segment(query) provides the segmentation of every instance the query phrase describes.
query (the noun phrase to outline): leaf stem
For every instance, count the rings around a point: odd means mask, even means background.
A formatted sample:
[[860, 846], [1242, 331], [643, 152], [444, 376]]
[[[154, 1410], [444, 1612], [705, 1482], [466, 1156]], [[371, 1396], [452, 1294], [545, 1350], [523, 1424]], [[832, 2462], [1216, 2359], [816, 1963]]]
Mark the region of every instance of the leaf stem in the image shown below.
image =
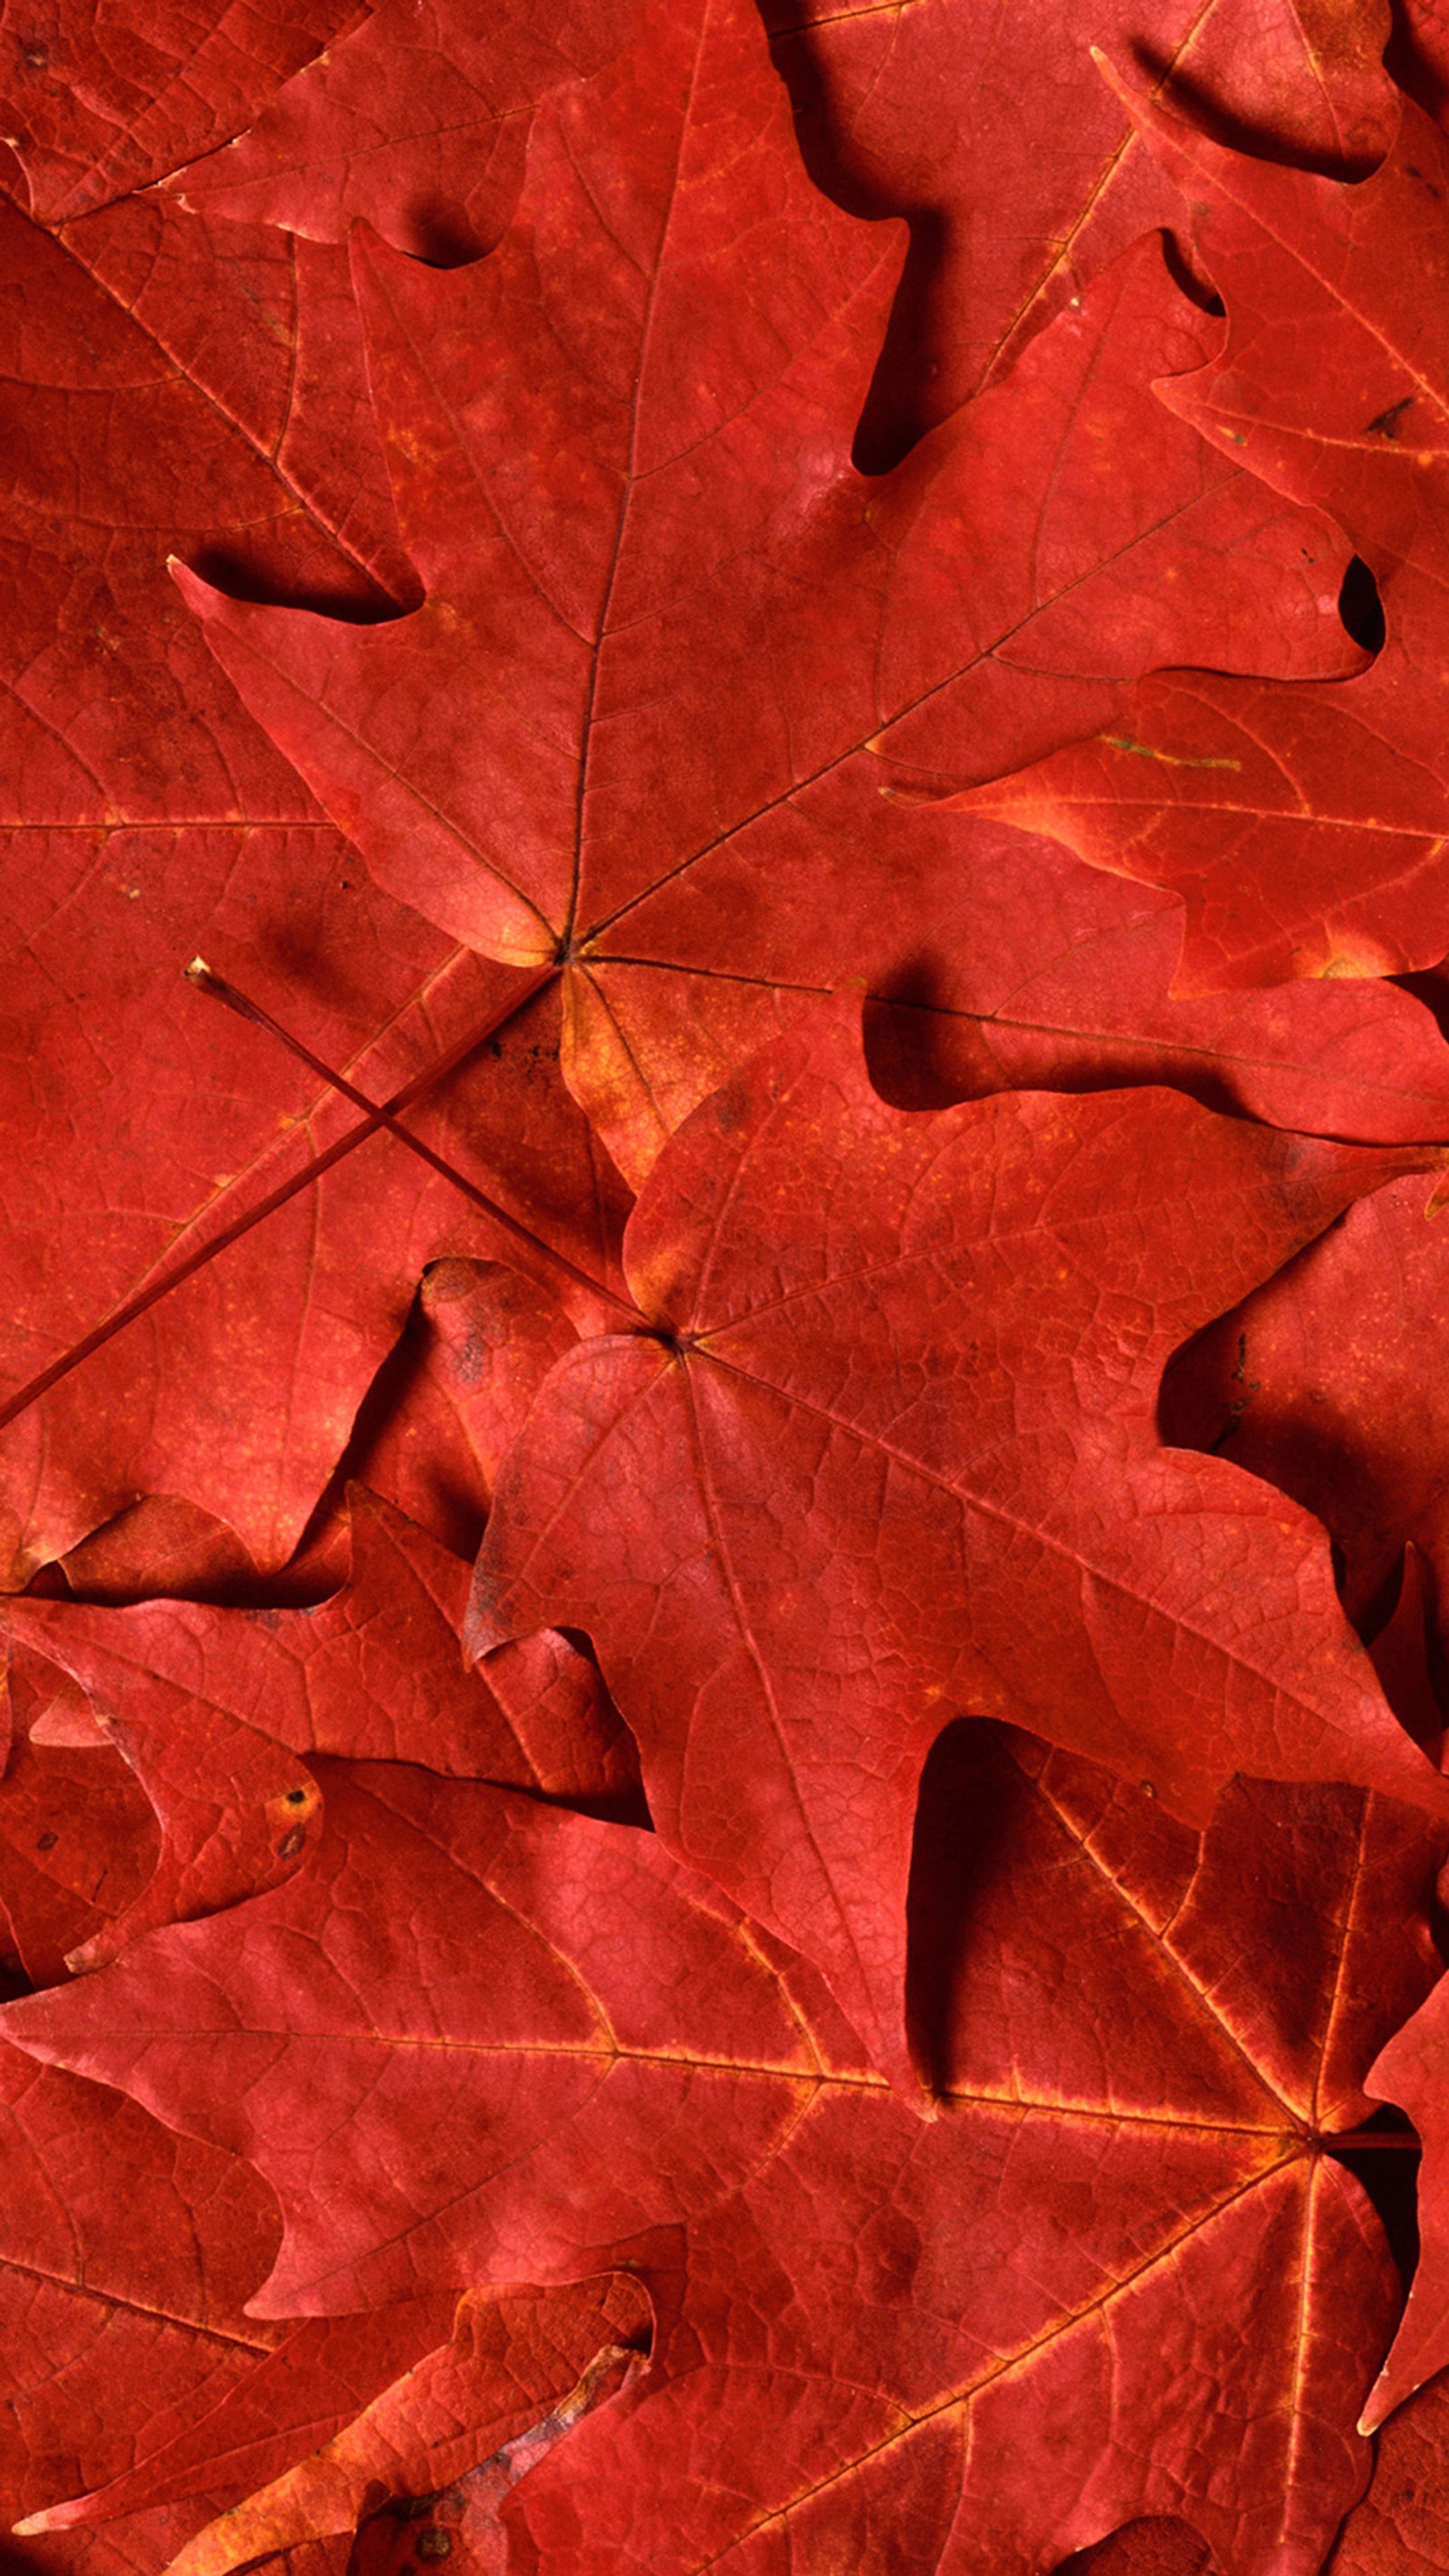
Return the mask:
[[1358, 2152], [1385, 2150], [1417, 2153], [1421, 2152], [1421, 2141], [1414, 2131], [1383, 2131], [1364, 2128], [1344, 2133], [1325, 2135], [1322, 2142], [1325, 2148], [1335, 2153], [1347, 2150]]
[[384, 1126], [388, 1118], [406, 1108], [466, 1060], [531, 1000], [558, 971], [549, 963], [480, 1024], [469, 1031], [435, 1063], [305, 1165], [286, 1182], [124, 1304], [0, 1406], [0, 1431], [129, 1325], [324, 1174]]
[[389, 1105], [377, 1103], [314, 1053], [266, 1011], [197, 956], [184, 970], [187, 980], [198, 990], [269, 1033], [316, 1075], [380, 1125], [498, 1225], [580, 1287], [617, 1309], [632, 1325], [639, 1320], [637, 1309], [571, 1260], [509, 1212], [401, 1123]]

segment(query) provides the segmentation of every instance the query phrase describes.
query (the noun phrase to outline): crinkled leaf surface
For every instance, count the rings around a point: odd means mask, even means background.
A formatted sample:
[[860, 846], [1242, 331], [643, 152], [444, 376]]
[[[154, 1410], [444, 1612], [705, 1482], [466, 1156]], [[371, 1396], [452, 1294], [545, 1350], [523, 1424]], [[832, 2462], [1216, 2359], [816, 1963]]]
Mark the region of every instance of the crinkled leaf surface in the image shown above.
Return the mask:
[[629, 1282], [654, 1333], [589, 1341], [555, 1367], [503, 1471], [477, 1571], [470, 1635], [483, 1647], [547, 1623], [585, 1628], [636, 1737], [657, 1827], [758, 1916], [815, 1958], [882, 2061], [898, 2071], [904, 1894], [920, 1765], [943, 1721], [966, 1710], [1008, 1714], [1146, 1781], [1177, 1811], [1201, 1818], [1231, 1772], [1351, 1776], [1439, 1808], [1449, 1794], [1389, 1716], [1336, 1605], [1322, 1530], [1230, 1466], [1159, 1447], [1151, 1419], [1160, 1369], [1176, 1343], [1397, 1167], [1391, 1155], [1287, 1140], [1211, 1116], [1175, 1094], [1010, 1095], [921, 1118], [890, 1109], [868, 1084], [852, 1019], [839, 1009], [783, 1041], [696, 1114], [662, 1159], [625, 1235]]
[[212, 642], [248, 703], [388, 889], [493, 957], [567, 967], [566, 1071], [625, 1171], [637, 1182], [677, 1121], [811, 986], [864, 972], [943, 899], [950, 849], [934, 837], [896, 842], [880, 823], [876, 764], [857, 755], [884, 727], [899, 759], [999, 771], [1107, 714], [1114, 680], [1208, 650], [1246, 667], [1324, 674], [1354, 660], [1334, 611], [1343, 557], [1336, 535], [1223, 464], [1146, 394], [1144, 376], [1198, 360], [1214, 333], [1145, 243], [1033, 346], [1013, 382], [943, 426], [887, 478], [859, 474], [849, 450], [897, 274], [897, 239], [833, 209], [800, 167], [785, 98], [745, 0], [656, 9], [627, 53], [539, 110], [519, 217], [489, 260], [446, 275], [371, 247], [359, 259], [374, 389], [425, 606], [394, 625], [363, 629], [229, 600], [188, 581]]
[[[957, 1731], [916, 1877], [921, 2007], [946, 2094], [926, 2124], [869, 2074], [810, 1971], [770, 1948], [652, 1838], [399, 1768], [328, 1766], [326, 1840], [313, 1867], [253, 1904], [242, 1944], [217, 1921], [159, 1932], [72, 1989], [8, 2008], [5, 2028], [27, 2048], [122, 2084], [188, 2131], [246, 2147], [280, 2194], [288, 2234], [260, 2308], [331, 2307], [431, 2280], [585, 2277], [629, 2251], [661, 2320], [651, 2372], [557, 2447], [516, 2494], [540, 2567], [755, 2565], [760, 2547], [911, 2554], [922, 2569], [1036, 2562], [1170, 2503], [1204, 2529], [1230, 2576], [1313, 2568], [1369, 2465], [1350, 2429], [1366, 2374], [1357, 2338], [1392, 2321], [1395, 2276], [1361, 2192], [1315, 2143], [1359, 2111], [1364, 2056], [1437, 1972], [1419, 1912], [1443, 1833], [1358, 1791], [1244, 1788], [1205, 1843], [1097, 1769], [974, 1728]], [[1243, 1932], [1273, 1925], [1280, 1975], [1265, 1989], [1245, 1961]], [[1075, 2391], [1049, 2463], [1027, 2432]], [[1153, 2003], [1123, 2024], [1123, 1990]]]

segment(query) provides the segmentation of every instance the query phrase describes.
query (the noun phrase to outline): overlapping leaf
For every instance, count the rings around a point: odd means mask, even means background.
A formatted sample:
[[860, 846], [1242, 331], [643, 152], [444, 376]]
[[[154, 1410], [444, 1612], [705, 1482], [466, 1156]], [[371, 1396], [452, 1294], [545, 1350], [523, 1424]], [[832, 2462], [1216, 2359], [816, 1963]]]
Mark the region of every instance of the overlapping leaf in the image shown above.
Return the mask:
[[1206, 366], [1156, 388], [1171, 409], [1282, 491], [1331, 510], [1384, 583], [1391, 646], [1372, 672], [1331, 691], [1264, 687], [1204, 671], [1148, 680], [1098, 734], [962, 802], [1055, 835], [1093, 863], [1179, 891], [1188, 906], [1182, 990], [1279, 981], [1294, 975], [1383, 973], [1433, 964], [1449, 944], [1449, 798], [1443, 759], [1449, 354], [1436, 279], [1449, 275], [1449, 146], [1427, 115], [1404, 99], [1395, 142], [1373, 175], [1353, 186], [1229, 151], [1152, 101], [1124, 92], [1140, 131], [1189, 197], [1200, 254], [1227, 303], [1226, 345]]
[[[987, 1730], [958, 1742], [916, 1885], [924, 2021], [948, 2100], [926, 2125], [870, 2076], [809, 1972], [773, 1951], [652, 1839], [398, 1768], [328, 1768], [328, 1839], [314, 1868], [254, 1903], [243, 1945], [215, 1921], [151, 1935], [119, 1966], [7, 2010], [6, 2029], [27, 2048], [119, 2083], [187, 2130], [250, 2152], [281, 2197], [287, 2238], [259, 2308], [325, 2311], [434, 2280], [580, 2277], [629, 2252], [651, 2289], [664, 2338], [647, 2378], [582, 2425], [518, 2493], [541, 2567], [699, 2568], [774, 2531], [799, 2553], [909, 2532], [916, 2564], [946, 2569], [1073, 2547], [1137, 2512], [1187, 2504], [1233, 2570], [1311, 2569], [1369, 2465], [1350, 2430], [1365, 2366], [1332, 2325], [1343, 2290], [1385, 2332], [1394, 2277], [1358, 2188], [1319, 2155], [1318, 2138], [1359, 2114], [1363, 2057], [1436, 1971], [1417, 1916], [1440, 1836], [1353, 1791], [1243, 1791], [1205, 1844], [1093, 1768], [998, 1745]], [[1076, 2396], [1050, 2469], [1028, 2438], [1066, 2371]], [[1284, 1933], [1276, 1991], [1245, 1970], [1242, 1934], [1255, 1922]], [[1262, 2427], [1230, 2467], [1222, 2436], [1234, 2415]], [[1122, 2032], [1117, 2005], [1126, 1980], [1155, 2003]]]
[[249, 132], [212, 160], [195, 164], [175, 182], [189, 204], [234, 220], [262, 221], [314, 240], [345, 242], [351, 221], [362, 216], [400, 249], [425, 257], [458, 256], [491, 246], [511, 214], [523, 173], [531, 109], [555, 87], [603, 67], [631, 33], [632, 0], [554, 0], [549, 8], [493, 7], [484, 18], [456, 0], [389, 0], [286, 85]]
[[1397, 1167], [1391, 1154], [1290, 1141], [1213, 1117], [1174, 1094], [1012, 1095], [919, 1119], [888, 1108], [867, 1081], [851, 1016], [839, 1010], [770, 1051], [698, 1112], [662, 1158], [626, 1232], [625, 1266], [650, 1334], [588, 1341], [553, 1370], [501, 1477], [477, 1572], [471, 1634], [476, 1649], [548, 1623], [586, 1628], [640, 1748], [655, 1824], [760, 1918], [815, 1957], [881, 2060], [898, 2070], [904, 1897], [917, 1778], [942, 1722], [968, 1709], [1014, 1716], [1149, 1783], [1177, 1811], [1201, 1818], [1232, 1771], [1359, 1778], [1434, 1807], [1447, 1792], [1386, 1713], [1336, 1605], [1322, 1532], [1229, 1465], [1159, 1448], [1151, 1420], [1160, 1369], [1176, 1343]]
[[898, 240], [831, 209], [798, 165], [785, 101], [742, 0], [659, 10], [620, 61], [540, 109], [519, 218], [490, 260], [446, 276], [369, 249], [359, 272], [376, 391], [408, 545], [427, 590], [426, 606], [395, 626], [359, 631], [189, 590], [236, 685], [386, 886], [491, 956], [567, 967], [569, 1080], [635, 1181], [681, 1116], [813, 986], [866, 970], [945, 899], [950, 843], [885, 827], [864, 743], [886, 728], [901, 759], [968, 757], [983, 776], [1071, 733], [1135, 671], [1212, 646], [1247, 667], [1328, 672], [1351, 658], [1333, 612], [1343, 558], [1322, 519], [1284, 511], [1145, 398], [1144, 375], [1191, 365], [1212, 335], [1146, 244], [1033, 347], [1012, 385], [964, 412], [879, 481], [854, 470], [849, 446], [898, 271]]
[[[11, 689], [16, 1134], [8, 1565], [13, 1730], [0, 1790], [0, 1941], [17, 2055], [0, 2289], [20, 2364], [17, 2563], [39, 2576], [222, 2576], [402, 2576], [446, 2555], [465, 2576], [759, 2576], [789, 2565], [908, 2576], [1132, 2575], [1317, 2576], [1344, 2513], [1343, 2568], [1435, 2575], [1435, 2482], [1389, 2439], [1372, 2496], [1357, 2418], [1396, 2311], [1397, 2271], [1355, 2175], [1411, 2168], [1410, 2110], [1425, 2141], [1424, 2260], [1374, 2417], [1446, 2358], [1445, 2074], [1430, 1886], [1443, 1849], [1436, 1202], [1449, 1083], [1428, 1003], [1371, 977], [1445, 945], [1441, 457], [1403, 427], [1436, 403], [1434, 129], [1386, 80], [1379, 8], [1245, 0], [1085, 29], [1053, 9], [774, 13], [801, 139], [746, 0], [505, 14], [386, 6], [277, 91], [326, 28], [210, 15], [180, 80], [177, 22], [149, 4], [124, 43], [25, 22], [12, 127], [40, 219], [6, 235], [17, 337]], [[1381, 580], [1390, 641], [1367, 671], [1336, 610], [1354, 545]], [[1390, 60], [1426, 101], [1449, 68], [1427, 0], [1411, 0]], [[1137, 140], [1066, 56], [1089, 31], [1132, 64]], [[329, 1067], [422, 1122], [442, 1173], [340, 1105]], [[862, 988], [873, 1088], [843, 1016], [754, 1050], [841, 983]], [[264, 1006], [244, 1029], [179, 983], [200, 948]], [[269, 745], [215, 671], [162, 572], [172, 553]], [[1123, 247], [1186, 178], [1195, 238]], [[146, 195], [126, 195], [261, 111], [255, 134]], [[1118, 1775], [988, 1726], [965, 1709], [1023, 1717]]]
[[[111, 2488], [32, 2518], [28, 2530], [60, 2531], [152, 2506], [177, 2490], [190, 2492], [200, 2465], [213, 2483], [246, 2477], [246, 2500], [200, 2532], [175, 2563], [184, 2576], [225, 2576], [226, 2570], [354, 2527], [384, 2499], [406, 2499], [450, 2486], [551, 2415], [554, 2439], [620, 2380], [649, 2340], [648, 2299], [627, 2275], [571, 2290], [471, 2295], [449, 2317], [447, 2296], [373, 2313], [364, 2337], [356, 2320], [318, 2320], [287, 2340], [195, 2428]], [[315, 2439], [330, 2416], [357, 2409], [326, 2441]], [[411, 2366], [395, 2380], [386, 2376], [405, 2356]], [[278, 2458], [288, 2464], [268, 2479], [265, 2465]], [[442, 2321], [452, 2332], [428, 2348]]]

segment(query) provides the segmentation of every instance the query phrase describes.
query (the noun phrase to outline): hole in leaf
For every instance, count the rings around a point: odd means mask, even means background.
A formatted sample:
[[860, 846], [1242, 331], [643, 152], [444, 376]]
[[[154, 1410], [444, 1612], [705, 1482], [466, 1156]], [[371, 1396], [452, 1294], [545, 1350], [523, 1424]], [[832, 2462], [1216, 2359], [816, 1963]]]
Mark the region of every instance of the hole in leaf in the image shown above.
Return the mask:
[[1348, 635], [1365, 650], [1375, 654], [1382, 650], [1386, 635], [1386, 621], [1379, 590], [1372, 571], [1356, 554], [1346, 568], [1338, 600], [1338, 615]]

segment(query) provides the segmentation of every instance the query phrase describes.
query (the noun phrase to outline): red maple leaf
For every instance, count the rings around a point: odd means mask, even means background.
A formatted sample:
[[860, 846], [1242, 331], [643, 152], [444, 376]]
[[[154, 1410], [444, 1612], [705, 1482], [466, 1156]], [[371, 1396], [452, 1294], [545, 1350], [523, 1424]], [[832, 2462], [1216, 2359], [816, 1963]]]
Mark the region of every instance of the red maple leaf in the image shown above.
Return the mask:
[[1392, 43], [1366, 0], [1216, 0], [1093, 28], [1134, 71], [1129, 102], [1089, 75], [1061, 0], [1013, 16], [644, 0], [486, 16], [448, 0], [300, 23], [148, 4], [132, 33], [17, 21], [9, 118], [27, 206], [0, 233], [16, 333], [6, 631], [17, 1168], [5, 1324], [9, 1702], [0, 1801], [7, 2170], [0, 2290], [16, 2388], [4, 2487], [37, 2576], [419, 2576], [680, 2576], [827, 2566], [919, 2576], [1202, 2576], [1309, 2576], [1324, 2565], [1443, 2576], [1433, 2387], [1371, 2453], [1357, 2425], [1410, 2269], [1405, 2180], [1424, 2141], [1423, 2262], [1371, 2418], [1449, 2360], [1449, 2117], [1432, 1887], [1445, 1836], [1437, 1199], [1449, 1109], [1439, 986], [1371, 973], [1445, 946], [1442, 711], [1436, 101], [1449, 52], [1418, 0]]
[[1271, 1270], [1393, 1161], [1220, 1122], [1172, 1094], [1012, 1095], [921, 1119], [886, 1108], [867, 1081], [851, 1021], [839, 1014], [779, 1045], [701, 1109], [663, 1156], [626, 1232], [625, 1264], [649, 1334], [587, 1342], [555, 1367], [504, 1470], [476, 1575], [471, 1638], [484, 1647], [547, 1622], [587, 1627], [640, 1748], [656, 1825], [761, 1918], [816, 1959], [883, 2062], [897, 2068], [906, 1880], [919, 1769], [943, 1719], [964, 1708], [1014, 1715], [1144, 1781], [1178, 1812], [1200, 1819], [1231, 1772], [1354, 1776], [1433, 1806], [1445, 1793], [1382, 1715], [1336, 1609], [1321, 1537], [1229, 1467], [1158, 1447], [1151, 1417], [1162, 1362], [1249, 1265]]
[[813, 990], [868, 971], [946, 901], [956, 854], [939, 827], [880, 816], [877, 766], [861, 752], [885, 730], [895, 757], [947, 765], [963, 741], [983, 776], [1070, 734], [1139, 670], [1213, 646], [1241, 666], [1324, 673], [1347, 665], [1333, 608], [1342, 560], [1323, 519], [1279, 507], [1145, 396], [1144, 376], [1205, 356], [1214, 330], [1172, 284], [1153, 244], [1130, 254], [1030, 348], [1010, 384], [970, 405], [878, 480], [852, 466], [849, 443], [898, 274], [899, 240], [834, 211], [807, 180], [752, 12], [701, 0], [643, 17], [637, 42], [594, 80], [559, 92], [539, 110], [519, 216], [490, 259], [449, 276], [372, 247], [358, 253], [372, 380], [424, 606], [397, 624], [364, 630], [248, 604], [184, 583], [238, 689], [386, 888], [488, 955], [564, 973], [567, 1077], [634, 1183], [681, 1117]]
[[[1369, 2465], [1351, 2430], [1366, 2378], [1362, 2342], [1390, 2324], [1395, 2278], [1365, 2201], [1320, 2143], [1361, 2115], [1364, 2059], [1438, 1970], [1416, 1913], [1443, 1837], [1353, 1790], [1241, 1790], [1203, 1841], [1096, 1769], [973, 1730], [956, 1739], [917, 1875], [918, 2006], [944, 2091], [941, 2117], [925, 2126], [869, 2074], [818, 1984], [649, 1838], [400, 1768], [327, 1766], [328, 1839], [313, 1868], [249, 1906], [244, 1944], [223, 1918], [152, 1935], [116, 1967], [6, 2009], [6, 2033], [37, 2054], [120, 2085], [187, 2131], [252, 2156], [282, 2201], [284, 2250], [254, 2309], [325, 2314], [454, 2279], [567, 2281], [628, 2260], [649, 2287], [659, 2326], [651, 2371], [534, 2471], [519, 2499], [542, 2568], [698, 2569], [769, 2529], [815, 2555], [882, 2516], [924, 2570], [1061, 2552], [1137, 2513], [1183, 2504], [1234, 2566], [1312, 2569]], [[1246, 1957], [1268, 1935], [1281, 1968], [1268, 1987]], [[1061, 2428], [1048, 2462], [1029, 2430], [1054, 2412]], [[1245, 2446], [1224, 2441], [1234, 2417], [1262, 2427]]]

